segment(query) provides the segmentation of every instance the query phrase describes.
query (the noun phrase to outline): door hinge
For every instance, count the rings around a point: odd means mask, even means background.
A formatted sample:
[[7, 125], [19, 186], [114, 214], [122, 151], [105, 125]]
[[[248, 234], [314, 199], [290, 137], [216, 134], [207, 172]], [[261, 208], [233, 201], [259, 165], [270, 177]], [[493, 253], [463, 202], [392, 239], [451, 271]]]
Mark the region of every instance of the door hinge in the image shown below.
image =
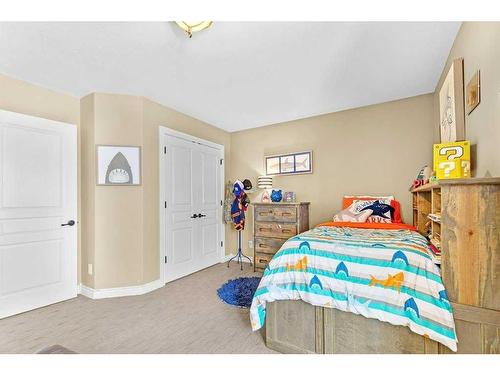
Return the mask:
[[164, 262], [167, 263], [167, 256], [164, 257]]
[[223, 205], [223, 201], [221, 199], [220, 203], [221, 207]]
[[167, 208], [167, 202], [165, 200], [164, 205], [164, 207]]
[[223, 241], [221, 241], [221, 247], [223, 247]]
[[166, 154], [166, 149], [167, 149], [165, 145], [164, 147], [164, 154]]
[[223, 159], [220, 159], [220, 165], [224, 164], [223, 163]]

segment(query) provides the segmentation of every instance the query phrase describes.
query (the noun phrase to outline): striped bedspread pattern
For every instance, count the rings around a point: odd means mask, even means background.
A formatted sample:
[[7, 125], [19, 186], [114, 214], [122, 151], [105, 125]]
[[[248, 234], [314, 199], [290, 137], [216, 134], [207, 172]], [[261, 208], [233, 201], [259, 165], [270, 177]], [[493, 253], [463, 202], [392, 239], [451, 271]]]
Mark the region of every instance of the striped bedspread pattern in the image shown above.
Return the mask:
[[407, 326], [411, 331], [439, 342], [456, 352], [457, 340], [451, 306], [441, 279], [439, 268], [432, 262], [426, 239], [416, 232], [404, 229], [386, 230], [320, 226], [289, 239], [275, 255], [266, 269], [253, 299], [250, 314], [252, 329], [258, 331], [265, 323], [266, 303], [278, 300], [302, 300], [316, 306], [334, 308], [397, 325]]

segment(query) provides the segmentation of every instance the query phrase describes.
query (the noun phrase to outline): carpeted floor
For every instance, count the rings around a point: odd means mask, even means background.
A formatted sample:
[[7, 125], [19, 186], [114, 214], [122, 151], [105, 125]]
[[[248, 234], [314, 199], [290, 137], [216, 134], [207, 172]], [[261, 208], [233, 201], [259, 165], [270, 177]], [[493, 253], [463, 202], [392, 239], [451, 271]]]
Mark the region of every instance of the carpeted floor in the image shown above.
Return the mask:
[[52, 345], [61, 345], [78, 353], [276, 353], [266, 347], [261, 332], [251, 332], [248, 310], [229, 306], [218, 299], [216, 291], [224, 282], [231, 278], [257, 275], [250, 271], [250, 265], [246, 263], [243, 273], [234, 262], [229, 270], [225, 264], [216, 265], [184, 278], [170, 283], [165, 286], [146, 295], [98, 300], [92, 300], [82, 296], [75, 299], [0, 320], [0, 353], [34, 353]]

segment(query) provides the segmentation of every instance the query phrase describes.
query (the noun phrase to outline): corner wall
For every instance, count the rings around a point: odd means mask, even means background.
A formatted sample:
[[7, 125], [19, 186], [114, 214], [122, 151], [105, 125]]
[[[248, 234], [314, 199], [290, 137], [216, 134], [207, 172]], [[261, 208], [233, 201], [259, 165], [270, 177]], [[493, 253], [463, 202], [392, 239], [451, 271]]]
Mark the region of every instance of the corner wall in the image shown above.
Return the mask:
[[[164, 126], [224, 145], [228, 158], [230, 150], [230, 138], [229, 133], [141, 97], [122, 95], [95, 93], [81, 99], [82, 135], [84, 178], [85, 182], [83, 192], [84, 213], [82, 226], [84, 249], [82, 261], [83, 284], [95, 289], [102, 289], [146, 284], [160, 278], [159, 271], [159, 215], [160, 211], [159, 190], [159, 126]], [[96, 186], [96, 171], [95, 148], [98, 144], [141, 146], [142, 169], [141, 186]], [[86, 268], [89, 263], [93, 265], [93, 274], [89, 275]], [[228, 162], [225, 173], [229, 174]]]
[[479, 68], [480, 72], [480, 80], [481, 102], [470, 115], [465, 114], [466, 139], [471, 141], [472, 147], [472, 173], [474, 177], [495, 176], [500, 176], [500, 153], [499, 149], [500, 143], [500, 22], [465, 22], [461, 26], [446, 63], [434, 95], [434, 120], [436, 124], [434, 138], [435, 143], [439, 143], [440, 138], [438, 125], [439, 121], [439, 90], [454, 59], [464, 57], [464, 87]]

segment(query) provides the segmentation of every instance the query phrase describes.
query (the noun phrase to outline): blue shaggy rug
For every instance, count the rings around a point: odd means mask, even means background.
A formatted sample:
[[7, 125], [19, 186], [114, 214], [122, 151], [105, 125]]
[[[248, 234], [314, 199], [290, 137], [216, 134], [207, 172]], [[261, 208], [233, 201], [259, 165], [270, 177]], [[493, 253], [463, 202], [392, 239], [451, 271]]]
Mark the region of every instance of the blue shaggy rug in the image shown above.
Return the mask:
[[236, 279], [230, 280], [223, 285], [217, 291], [218, 297], [226, 303], [231, 305], [243, 308], [250, 308], [253, 296], [257, 288], [261, 278], [259, 277], [241, 277]]

